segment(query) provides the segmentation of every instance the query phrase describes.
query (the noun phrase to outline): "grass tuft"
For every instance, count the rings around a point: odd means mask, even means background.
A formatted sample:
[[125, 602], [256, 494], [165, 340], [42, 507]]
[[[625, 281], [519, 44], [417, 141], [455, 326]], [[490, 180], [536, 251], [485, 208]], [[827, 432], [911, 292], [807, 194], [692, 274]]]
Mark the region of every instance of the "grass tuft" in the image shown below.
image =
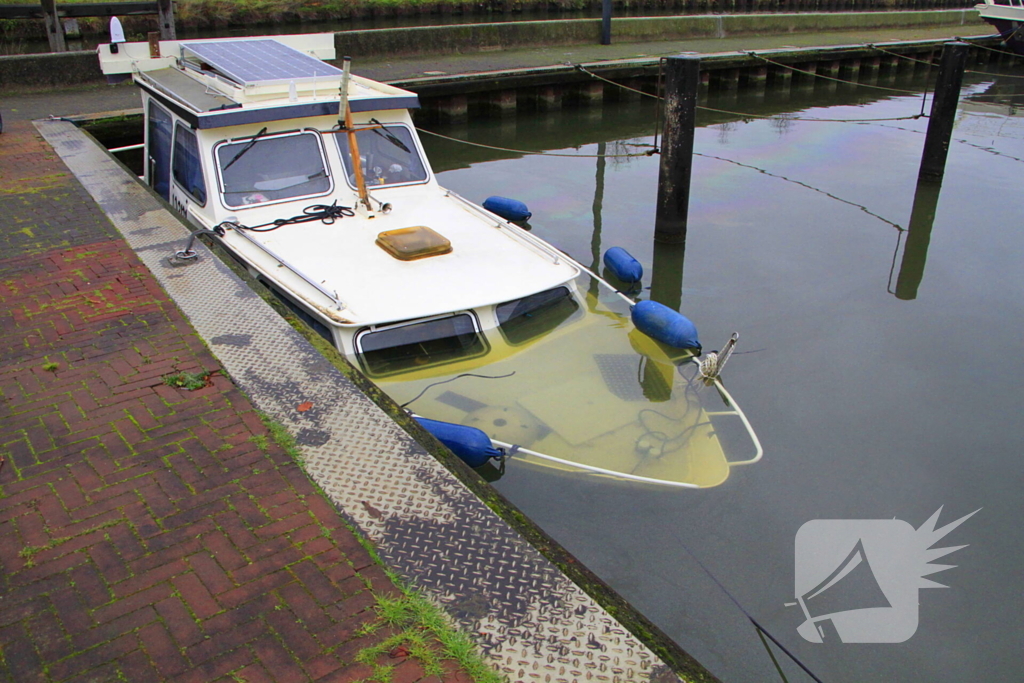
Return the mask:
[[[271, 439], [285, 451], [291, 457], [300, 464], [304, 462], [304, 457], [298, 445], [293, 436], [285, 426], [275, 421], [265, 414], [261, 412], [257, 411], [257, 415], [268, 431]], [[266, 450], [266, 446], [261, 444], [260, 438], [263, 444], [266, 444], [266, 437], [262, 435], [256, 435], [249, 439], [258, 445], [262, 450]]]
[[[402, 579], [382, 564], [384, 571], [401, 593], [397, 596], [374, 594], [377, 619], [362, 626], [359, 635], [369, 635], [386, 626], [396, 632], [380, 643], [363, 649], [356, 656], [355, 660], [373, 667], [374, 671], [369, 680], [379, 683], [390, 683], [393, 667], [379, 664], [377, 660], [384, 656], [405, 656], [415, 658], [427, 676], [443, 676], [442, 660], [453, 660], [477, 683], [501, 683], [506, 680], [484, 663], [475, 645], [468, 635], [456, 629], [439, 607], [406, 585]], [[353, 530], [361, 541], [362, 535]]]
[[209, 381], [210, 373], [201, 373], [179, 372], [163, 377], [163, 383], [168, 386], [185, 389], [191, 391], [197, 390], [203, 388], [208, 385]]

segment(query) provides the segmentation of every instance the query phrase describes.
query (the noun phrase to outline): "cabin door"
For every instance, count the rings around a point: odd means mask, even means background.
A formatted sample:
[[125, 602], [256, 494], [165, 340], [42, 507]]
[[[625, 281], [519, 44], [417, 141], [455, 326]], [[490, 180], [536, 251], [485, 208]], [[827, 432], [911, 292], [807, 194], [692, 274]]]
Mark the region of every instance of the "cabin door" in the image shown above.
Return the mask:
[[151, 187], [166, 200], [170, 200], [170, 171], [172, 128], [172, 119], [171, 114], [158, 105], [154, 100], [150, 99], [149, 106], [147, 132], [147, 157], [146, 180]]

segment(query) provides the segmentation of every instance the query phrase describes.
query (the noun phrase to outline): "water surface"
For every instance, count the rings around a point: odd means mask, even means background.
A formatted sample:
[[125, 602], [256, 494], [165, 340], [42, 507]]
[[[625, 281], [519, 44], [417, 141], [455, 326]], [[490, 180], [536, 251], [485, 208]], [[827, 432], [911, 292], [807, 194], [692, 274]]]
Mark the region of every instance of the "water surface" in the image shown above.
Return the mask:
[[[495, 193], [524, 200], [533, 209], [532, 230], [585, 264], [609, 246], [625, 246], [645, 265], [645, 286], [697, 322], [706, 350], [720, 346], [735, 329], [741, 345], [724, 373], [726, 385], [748, 413], [766, 449], [764, 462], [734, 471], [720, 487], [699, 491], [668, 490], [510, 465], [496, 487], [724, 681], [780, 680], [753, 627], [702, 567], [702, 563], [741, 605], [824, 681], [1020, 681], [1024, 588], [1021, 567], [1022, 458], [1024, 426], [1019, 418], [1024, 369], [1019, 354], [1024, 324], [1024, 234], [1019, 200], [1024, 156], [1024, 121], [1010, 105], [1024, 103], [1024, 68], [998, 77], [969, 75], [941, 189], [916, 183], [927, 119], [844, 124], [796, 119], [897, 119], [920, 113], [922, 81], [888, 81], [886, 87], [916, 90], [909, 94], [844, 86], [714, 100], [708, 105], [736, 112], [789, 114], [768, 120], [704, 113], [698, 123], [686, 251], [652, 244], [658, 157], [571, 158], [530, 156], [462, 147], [424, 137], [442, 184], [478, 202]], [[795, 630], [804, 619], [794, 595], [794, 535], [810, 519], [900, 519], [918, 528], [941, 506], [940, 525], [982, 509], [936, 546], [969, 546], [937, 562], [957, 566], [930, 578], [950, 587], [920, 589], [919, 625], [913, 637], [900, 644], [808, 643]], [[585, 154], [631, 154], [654, 142], [655, 108], [644, 102], [436, 130], [503, 147]], [[808, 680], [792, 663], [783, 663], [790, 681]]]

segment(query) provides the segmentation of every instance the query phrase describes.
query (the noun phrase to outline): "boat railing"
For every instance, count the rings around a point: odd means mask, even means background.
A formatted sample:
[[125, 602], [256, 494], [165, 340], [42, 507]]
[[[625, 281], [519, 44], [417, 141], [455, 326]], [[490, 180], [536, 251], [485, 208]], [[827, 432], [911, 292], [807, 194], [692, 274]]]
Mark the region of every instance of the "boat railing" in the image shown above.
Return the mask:
[[194, 106], [168, 88], [163, 85], [143, 71], [136, 68], [134, 75], [137, 80], [142, 81], [149, 87], [159, 92], [164, 96], [172, 100], [179, 105], [191, 112], [199, 112]]
[[[755, 454], [750, 459], [735, 461], [728, 460], [729, 466], [737, 466], [754, 464], [762, 459], [764, 451], [761, 443], [747, 417], [738, 404], [724, 386], [719, 377], [715, 377], [713, 385], [719, 393], [728, 409], [716, 411], [705, 411], [709, 417], [722, 416], [739, 418], [742, 424], [755, 448]], [[695, 363], [700, 363], [695, 359], [690, 360]]]
[[338, 311], [344, 310], [346, 306], [342, 300], [334, 293], [328, 290], [262, 243], [248, 235], [244, 229], [235, 229], [234, 232], [238, 234], [260, 249], [279, 263], [293, 274], [301, 279], [329, 299], [335, 306]]
[[636, 302], [617, 289], [593, 271], [563, 252], [559, 251], [539, 238], [511, 224], [446, 188], [448, 195], [459, 201], [468, 209], [492, 223], [497, 227], [504, 230], [552, 258], [556, 264], [563, 260], [590, 276], [623, 299], [631, 306]]
[[[681, 482], [642, 476], [604, 468], [561, 458], [491, 438], [492, 444], [512, 454], [521, 454], [568, 466], [574, 469], [630, 481], [680, 488], [697, 489], [706, 487], [690, 482]], [[719, 378], [715, 378], [714, 385], [728, 408], [728, 410], [706, 411], [706, 415], [710, 417], [723, 416], [739, 418], [755, 448], [754, 456], [745, 460], [734, 461], [726, 459], [730, 467], [754, 464], [762, 459], [764, 451], [760, 441], [743, 411], [722, 384]]]
[[446, 189], [447, 194], [458, 201], [467, 209], [491, 223], [497, 228], [505, 230], [511, 235], [517, 238], [522, 242], [536, 249], [553, 260], [556, 265], [565, 260], [572, 262], [567, 256], [540, 240], [519, 229], [514, 229], [503, 219], [489, 212], [472, 202], [450, 190]]

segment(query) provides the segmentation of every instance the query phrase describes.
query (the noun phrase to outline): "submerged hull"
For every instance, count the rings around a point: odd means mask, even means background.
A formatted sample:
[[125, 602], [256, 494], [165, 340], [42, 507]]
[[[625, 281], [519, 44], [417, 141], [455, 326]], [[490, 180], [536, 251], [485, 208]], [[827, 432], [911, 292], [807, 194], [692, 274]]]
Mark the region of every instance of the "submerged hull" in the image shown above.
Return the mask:
[[497, 444], [514, 453], [515, 461], [534, 466], [611, 477], [617, 479], [690, 488], [717, 487], [729, 477], [731, 466], [718, 433], [738, 416], [715, 387], [704, 382], [690, 352], [665, 348], [634, 328], [626, 311], [613, 311], [589, 297], [587, 311], [519, 348], [493, 340], [487, 357], [422, 371], [413, 370], [376, 380], [383, 390], [417, 414], [428, 418], [480, 429]]

